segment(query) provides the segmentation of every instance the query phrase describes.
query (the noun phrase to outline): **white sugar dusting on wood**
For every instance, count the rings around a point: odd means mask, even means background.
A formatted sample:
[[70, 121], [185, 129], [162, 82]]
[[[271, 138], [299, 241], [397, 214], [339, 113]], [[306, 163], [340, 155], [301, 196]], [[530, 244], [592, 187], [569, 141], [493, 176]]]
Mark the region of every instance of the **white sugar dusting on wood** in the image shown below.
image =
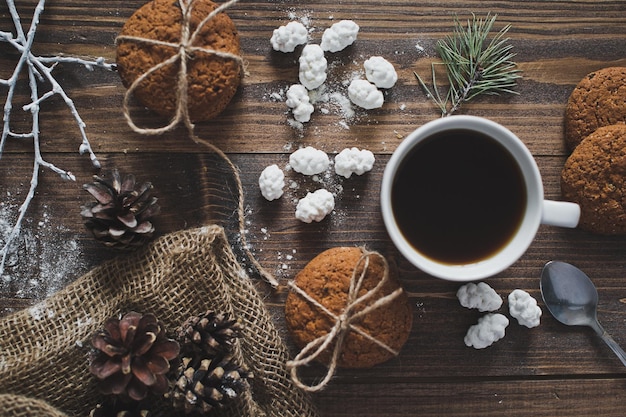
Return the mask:
[[[52, 226], [51, 221], [52, 214], [44, 212], [37, 223], [28, 219], [23, 223], [19, 236], [11, 244], [4, 271], [0, 279], [0, 291], [12, 294], [15, 298], [28, 299], [42, 299], [51, 295], [61, 289], [78, 276], [86, 271], [88, 267], [84, 261], [79, 238], [62, 226]], [[14, 223], [13, 218], [17, 210], [17, 204], [5, 201], [0, 203], [0, 243], [4, 243], [11, 232]], [[32, 311], [33, 317], [39, 313]]]

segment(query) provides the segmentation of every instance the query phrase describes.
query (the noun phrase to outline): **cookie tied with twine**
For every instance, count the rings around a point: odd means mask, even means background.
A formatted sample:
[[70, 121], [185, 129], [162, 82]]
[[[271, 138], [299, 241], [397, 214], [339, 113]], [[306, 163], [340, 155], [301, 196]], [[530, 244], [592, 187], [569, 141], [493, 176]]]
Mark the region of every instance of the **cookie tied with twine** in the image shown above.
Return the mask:
[[[337, 247], [323, 252], [309, 262], [290, 284], [291, 290], [285, 304], [285, 315], [289, 331], [295, 343], [301, 350], [295, 358], [287, 363], [287, 367], [295, 384], [304, 390], [314, 392], [323, 389], [328, 383], [338, 367], [351, 368], [366, 368], [382, 363], [396, 356], [409, 337], [413, 316], [408, 297], [392, 274], [385, 258], [379, 253], [356, 247]], [[328, 366], [327, 372], [320, 382], [314, 385], [305, 385], [298, 375], [299, 368], [318, 361]]]
[[134, 126], [128, 109], [131, 96], [158, 114], [173, 120], [173, 124], [183, 121], [190, 123], [209, 120], [220, 114], [230, 102], [239, 87], [243, 72], [243, 63], [240, 54], [239, 35], [233, 22], [223, 11], [235, 2], [231, 1], [219, 6], [210, 0], [153, 0], [138, 9], [126, 22], [117, 40], [117, 65], [122, 82], [128, 89], [124, 102], [124, 110], [129, 123]]
[[[239, 1], [233, 0], [217, 5], [209, 0], [153, 0], [143, 6], [128, 20], [116, 41], [118, 48], [118, 69], [125, 84], [130, 84], [124, 97], [123, 110], [127, 122], [133, 131], [143, 135], [157, 135], [172, 131], [182, 123], [186, 127], [192, 140], [211, 149], [225, 161], [231, 170], [237, 184], [239, 233], [243, 249], [260, 275], [275, 289], [280, 283], [263, 268], [249, 250], [245, 237], [245, 228], [243, 188], [238, 169], [223, 151], [208, 141], [196, 136], [193, 122], [219, 114], [233, 97], [243, 74], [243, 61], [239, 54], [239, 39], [234, 24], [223, 12]], [[164, 115], [173, 115], [168, 125], [157, 128], [140, 127], [134, 122], [129, 109], [130, 98], [136, 94], [145, 105]]]

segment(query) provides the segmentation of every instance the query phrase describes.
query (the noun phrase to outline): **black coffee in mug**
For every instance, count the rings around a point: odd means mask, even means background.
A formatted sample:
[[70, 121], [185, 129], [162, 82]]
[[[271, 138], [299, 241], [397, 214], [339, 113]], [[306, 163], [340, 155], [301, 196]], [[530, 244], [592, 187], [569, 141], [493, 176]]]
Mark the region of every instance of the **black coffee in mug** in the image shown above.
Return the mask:
[[527, 191], [520, 167], [507, 149], [490, 136], [468, 129], [455, 129], [439, 132], [421, 142], [405, 156], [398, 168], [391, 190], [391, 206], [394, 218], [406, 240], [419, 252], [436, 262], [455, 265], [473, 263], [488, 258], [505, 246], [515, 235], [523, 219], [527, 202]]

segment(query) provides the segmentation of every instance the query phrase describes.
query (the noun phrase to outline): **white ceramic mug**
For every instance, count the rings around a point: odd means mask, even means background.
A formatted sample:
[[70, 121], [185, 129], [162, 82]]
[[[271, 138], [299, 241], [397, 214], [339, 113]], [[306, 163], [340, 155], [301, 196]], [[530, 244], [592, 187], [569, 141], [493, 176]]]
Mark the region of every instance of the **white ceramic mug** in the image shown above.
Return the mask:
[[[539, 170], [533, 156], [521, 140], [509, 130], [496, 122], [480, 117], [459, 115], [434, 120], [420, 127], [407, 136], [394, 152], [384, 171], [381, 189], [381, 209], [386, 228], [392, 240], [399, 250], [411, 263], [432, 276], [454, 281], [470, 281], [482, 279], [495, 275], [507, 268], [524, 254], [535, 237], [540, 224], [545, 224], [564, 227], [577, 227], [580, 215], [580, 208], [576, 203], [544, 200], [544, 190]], [[438, 140], [444, 135], [459, 132], [474, 132], [492, 139], [503, 147], [521, 172], [520, 179], [525, 190], [524, 207], [520, 212], [519, 223], [506, 241], [492, 253], [483, 258], [467, 262], [445, 262], [424, 254], [407, 237], [407, 233], [400, 227], [396, 218], [398, 210], [393, 208], [392, 191], [402, 165], [409, 156], [413, 159], [416, 152], [420, 152], [424, 144]], [[429, 204], [429, 201], [419, 201], [419, 204]], [[464, 210], [462, 202], [458, 209]], [[456, 152], [453, 147], [449, 152]]]

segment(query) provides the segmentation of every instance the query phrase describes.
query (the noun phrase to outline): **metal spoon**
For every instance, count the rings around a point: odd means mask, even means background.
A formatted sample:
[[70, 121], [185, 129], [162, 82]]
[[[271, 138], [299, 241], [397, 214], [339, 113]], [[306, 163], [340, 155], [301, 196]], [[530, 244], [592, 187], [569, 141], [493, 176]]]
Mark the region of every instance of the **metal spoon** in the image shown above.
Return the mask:
[[581, 270], [570, 264], [558, 261], [550, 261], [544, 266], [541, 276], [540, 286], [543, 299], [549, 311], [557, 320], [566, 325], [583, 326], [590, 326], [613, 351], [626, 367], [626, 353], [600, 325], [597, 318], [598, 293], [590, 278]]

